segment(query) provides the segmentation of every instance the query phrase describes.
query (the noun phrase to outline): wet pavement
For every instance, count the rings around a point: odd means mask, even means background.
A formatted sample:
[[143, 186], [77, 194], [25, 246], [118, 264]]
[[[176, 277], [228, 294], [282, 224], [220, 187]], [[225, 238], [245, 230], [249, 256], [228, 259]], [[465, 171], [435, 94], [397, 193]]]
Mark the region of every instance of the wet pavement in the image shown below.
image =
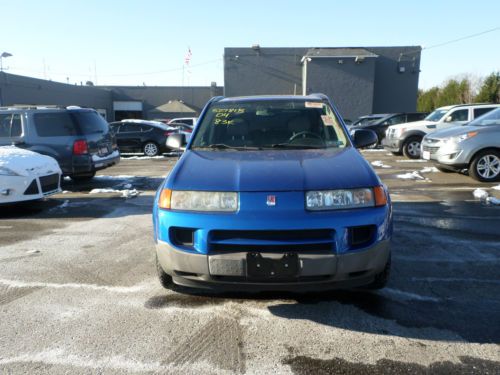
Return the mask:
[[[0, 373], [178, 373], [373, 374], [450, 374], [500, 374], [500, 207], [481, 203], [471, 195], [474, 189], [483, 188], [492, 196], [500, 196], [495, 184], [480, 184], [464, 175], [425, 171], [429, 163], [404, 161], [381, 150], [363, 152], [367, 160], [386, 167], [374, 167], [391, 191], [394, 210], [393, 265], [390, 283], [384, 290], [373, 292], [360, 290], [310, 294], [280, 293], [242, 294], [211, 294], [180, 288], [170, 291], [161, 289], [154, 274], [151, 211], [155, 191], [176, 161], [175, 157], [123, 160], [118, 166], [101, 171], [97, 179], [87, 184], [63, 183], [65, 192], [40, 203], [0, 208], [0, 322]], [[126, 198], [119, 191], [137, 189], [139, 196]], [[422, 176], [408, 180], [397, 176], [414, 172]], [[90, 193], [95, 189], [112, 189], [106, 193]]]

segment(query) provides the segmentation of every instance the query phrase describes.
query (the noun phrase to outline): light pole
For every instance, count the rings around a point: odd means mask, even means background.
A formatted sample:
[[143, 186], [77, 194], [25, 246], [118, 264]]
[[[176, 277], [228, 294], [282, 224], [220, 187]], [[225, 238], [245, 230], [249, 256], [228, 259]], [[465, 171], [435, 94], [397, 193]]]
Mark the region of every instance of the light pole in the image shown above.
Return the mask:
[[3, 58], [6, 58], [11, 56], [13, 55], [7, 52], [2, 52], [2, 54], [0, 56], [0, 71], [3, 71]]

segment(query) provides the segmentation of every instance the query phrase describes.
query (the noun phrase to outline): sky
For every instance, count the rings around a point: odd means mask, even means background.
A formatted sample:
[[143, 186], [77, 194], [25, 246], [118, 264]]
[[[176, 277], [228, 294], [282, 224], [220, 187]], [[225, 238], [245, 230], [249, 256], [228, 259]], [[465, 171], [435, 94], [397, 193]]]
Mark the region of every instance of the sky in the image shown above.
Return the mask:
[[[350, 1], [240, 0], [191, 0], [185, 1], [117, 0], [0, 0], [1, 23], [0, 34], [0, 52], [9, 52], [13, 56], [3, 59], [4, 70], [9, 73], [80, 84], [89, 80], [99, 85], [206, 86], [214, 82], [223, 86], [223, 61], [224, 47], [249, 47], [257, 43], [262, 47], [328, 47], [423, 46], [419, 87], [425, 89], [438, 85], [449, 79], [466, 74], [475, 77], [482, 77], [500, 69], [500, 1], [425, 0], [413, 1], [379, 1], [356, 0]], [[492, 32], [441, 46], [437, 45], [497, 28]], [[189, 69], [185, 67], [184, 60], [189, 48], [192, 53]]]

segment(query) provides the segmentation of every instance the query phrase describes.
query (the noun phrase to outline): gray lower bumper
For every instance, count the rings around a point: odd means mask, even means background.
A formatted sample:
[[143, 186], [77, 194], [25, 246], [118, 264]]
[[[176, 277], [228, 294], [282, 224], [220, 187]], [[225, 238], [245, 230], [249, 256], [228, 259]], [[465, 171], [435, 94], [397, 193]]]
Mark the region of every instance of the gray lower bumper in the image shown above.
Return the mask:
[[401, 152], [402, 150], [402, 140], [401, 140], [397, 138], [386, 138], [388, 137], [384, 138], [382, 142], [382, 146], [386, 149], [391, 152]]
[[[228, 290], [279, 290], [312, 291], [324, 289], [345, 288], [357, 287], [371, 283], [375, 275], [383, 271], [390, 254], [389, 241], [383, 241], [365, 250], [339, 255], [328, 253], [315, 253], [299, 252], [300, 272], [299, 277], [291, 281], [282, 282], [274, 280], [255, 282], [247, 278], [246, 261], [246, 252], [229, 253], [209, 255], [196, 254], [180, 251], [163, 242], [157, 243], [156, 250], [159, 262], [164, 271], [173, 277], [175, 283], [180, 285], [201, 288]], [[281, 257], [281, 254], [265, 254], [266, 257]]]

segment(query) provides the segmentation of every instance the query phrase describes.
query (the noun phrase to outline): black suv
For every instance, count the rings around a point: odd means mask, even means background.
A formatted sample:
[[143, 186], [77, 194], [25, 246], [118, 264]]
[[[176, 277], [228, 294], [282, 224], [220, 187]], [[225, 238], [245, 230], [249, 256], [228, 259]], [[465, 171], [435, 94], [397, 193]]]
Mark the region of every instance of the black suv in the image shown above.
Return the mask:
[[414, 112], [416, 113], [401, 113], [387, 114], [382, 117], [351, 128], [351, 130], [362, 129], [368, 129], [372, 130], [377, 134], [378, 140], [379, 145], [385, 137], [386, 130], [389, 126], [408, 122], [412, 122], [422, 120], [429, 113]]
[[70, 176], [74, 180], [87, 180], [93, 178], [97, 170], [106, 168], [119, 162], [120, 156], [116, 142], [109, 130], [108, 123], [93, 109], [74, 107], [52, 107], [15, 106], [11, 107], [0, 107], [0, 145], [13, 145], [56, 158], [64, 175]]
[[155, 156], [171, 150], [166, 145], [166, 138], [177, 131], [176, 129], [157, 121], [137, 120], [131, 119], [110, 123], [111, 130], [116, 137], [118, 146], [121, 152], [142, 152], [147, 156]]

